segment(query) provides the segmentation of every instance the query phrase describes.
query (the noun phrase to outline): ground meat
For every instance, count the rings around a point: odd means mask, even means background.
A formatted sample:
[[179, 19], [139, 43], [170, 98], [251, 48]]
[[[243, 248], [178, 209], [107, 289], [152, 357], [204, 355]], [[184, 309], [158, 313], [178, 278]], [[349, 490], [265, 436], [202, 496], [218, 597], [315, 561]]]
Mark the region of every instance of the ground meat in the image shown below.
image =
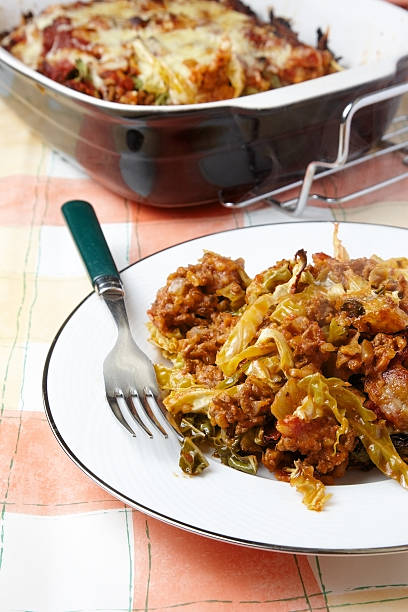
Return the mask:
[[191, 78], [197, 87], [197, 102], [209, 102], [226, 99], [234, 97], [234, 88], [229, 77], [230, 75], [231, 50], [229, 46], [221, 46], [211, 64], [207, 65], [198, 65], [191, 70]]
[[254, 426], [261, 425], [265, 419], [265, 415], [270, 414], [270, 408], [274, 398], [274, 393], [269, 385], [264, 381], [253, 376], [248, 376], [245, 382], [235, 395], [231, 395], [226, 392], [222, 392], [214, 398], [209, 412], [212, 423], [225, 429], [232, 425], [235, 425], [235, 434], [239, 434], [243, 433]]
[[363, 353], [364, 375], [369, 376], [383, 372], [388, 368], [391, 361], [398, 355], [402, 354], [407, 345], [407, 341], [405, 337], [401, 335], [395, 336], [390, 336], [379, 332], [370, 343], [368, 340], [363, 340], [362, 345]]
[[326, 297], [322, 296], [317, 296], [312, 298], [308, 302], [306, 306], [306, 314], [309, 320], [315, 321], [320, 325], [325, 325], [329, 324], [335, 312], [333, 304]]
[[365, 280], [368, 280], [370, 273], [379, 263], [373, 259], [362, 258], [352, 259], [348, 261], [340, 261], [327, 255], [324, 253], [318, 253], [313, 255], [313, 265], [312, 270], [315, 277], [330, 272], [330, 278], [335, 282], [347, 284], [347, 272], [352, 272], [360, 276]]
[[211, 318], [211, 325], [205, 325], [195, 326], [188, 330], [184, 338], [179, 342], [181, 354], [187, 359], [197, 359], [206, 364], [214, 364], [217, 351], [219, 350], [226, 340], [230, 331], [235, 325], [239, 317], [225, 311], [224, 313], [214, 313]]
[[361, 339], [361, 334], [355, 331], [346, 345], [339, 346], [336, 357], [336, 368], [346, 378], [351, 374], [362, 374], [365, 376], [371, 377], [385, 371], [388, 367], [390, 362], [399, 355], [403, 357], [407, 342], [404, 335], [397, 335], [393, 336], [382, 333], [377, 333], [371, 341], [366, 338]]
[[286, 465], [288, 466], [293, 464], [293, 458], [290, 454], [270, 448], [267, 448], [265, 452], [262, 457], [262, 462], [265, 467], [271, 472], [275, 472], [279, 469]]
[[231, 425], [236, 423], [244, 417], [242, 410], [240, 406], [238, 395], [233, 396], [225, 392], [220, 392], [213, 400], [209, 409], [209, 413], [212, 424], [220, 427], [226, 429]]
[[227, 338], [229, 333], [238, 320], [238, 316], [232, 314], [227, 312], [222, 312], [213, 314], [210, 325], [195, 326], [187, 331], [185, 338], [181, 339], [179, 342], [180, 351], [185, 361], [185, 365], [184, 372], [193, 374], [198, 384], [213, 387], [224, 378], [221, 371], [215, 364], [217, 351], [221, 348]]
[[309, 320], [306, 329], [300, 334], [292, 337], [289, 341], [289, 345], [292, 350], [296, 368], [300, 368], [307, 364], [312, 364], [318, 368], [330, 357], [330, 351], [335, 348], [326, 341], [325, 335], [317, 322]]
[[228, 310], [231, 306], [231, 300], [233, 300], [235, 309], [245, 302], [245, 276], [242, 259], [234, 260], [209, 252], [203, 256], [198, 264], [180, 268], [168, 277], [166, 285], [158, 291], [157, 296], [148, 313], [153, 322], [160, 331], [167, 333], [178, 329], [184, 334], [193, 327], [210, 321], [214, 313]]
[[370, 399], [377, 407], [377, 412], [399, 430], [406, 431], [408, 427], [408, 370], [400, 365], [397, 364], [376, 377], [366, 378], [364, 388]]
[[187, 364], [185, 369], [186, 373], [190, 373], [194, 375], [197, 384], [202, 386], [206, 386], [210, 388], [214, 387], [223, 380], [223, 375], [220, 369], [215, 365], [204, 364], [198, 360], [188, 360]]
[[356, 258], [358, 259], [353, 259], [348, 262], [351, 269], [354, 273], [360, 276], [366, 280], [368, 280], [371, 272], [378, 264], [374, 259], [368, 258]]
[[320, 474], [327, 474], [333, 472], [337, 466], [346, 466], [349, 453], [355, 446], [355, 436], [353, 432], [349, 431], [341, 436], [335, 453], [333, 452], [337, 431], [339, 426], [334, 417], [320, 417], [307, 422], [295, 415], [290, 415], [277, 422], [277, 430], [281, 433], [281, 437], [276, 447], [278, 451], [288, 451], [298, 453], [303, 456], [305, 464], [314, 466]]

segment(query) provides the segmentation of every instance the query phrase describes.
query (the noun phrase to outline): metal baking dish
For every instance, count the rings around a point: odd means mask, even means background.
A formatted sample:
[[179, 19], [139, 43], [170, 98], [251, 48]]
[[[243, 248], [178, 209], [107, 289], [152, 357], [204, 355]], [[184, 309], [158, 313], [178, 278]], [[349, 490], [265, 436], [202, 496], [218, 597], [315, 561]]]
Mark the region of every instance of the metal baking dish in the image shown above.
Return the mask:
[[[276, 15], [288, 18], [304, 42], [315, 45], [317, 28], [330, 29], [329, 45], [345, 68], [342, 72], [267, 92], [219, 102], [182, 106], [133, 106], [102, 101], [64, 87], [25, 66], [0, 48], [0, 87], [8, 103], [53, 146], [103, 185], [126, 198], [154, 206], [171, 207], [204, 204], [217, 201], [222, 193], [223, 199], [237, 199], [263, 186], [279, 186], [301, 175], [308, 163], [315, 159], [331, 161], [337, 154], [339, 119], [345, 106], [360, 95], [408, 80], [408, 12], [382, 0], [270, 0], [246, 0], [249, 5], [264, 19], [272, 5]], [[377, 142], [387, 128], [397, 108], [398, 100], [391, 100], [359, 111], [354, 119], [351, 137], [351, 155], [356, 157]], [[36, 13], [56, 0], [21, 0], [15, 3], [0, 0], [0, 31], [8, 30], [18, 23], [21, 12], [31, 11]]]

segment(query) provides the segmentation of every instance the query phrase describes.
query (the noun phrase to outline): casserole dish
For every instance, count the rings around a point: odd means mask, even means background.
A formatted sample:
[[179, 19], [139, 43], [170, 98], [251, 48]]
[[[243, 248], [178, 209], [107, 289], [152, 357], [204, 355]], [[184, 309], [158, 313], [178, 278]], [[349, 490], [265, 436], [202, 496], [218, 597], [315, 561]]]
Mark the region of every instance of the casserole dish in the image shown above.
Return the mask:
[[[407, 80], [408, 60], [406, 45], [408, 34], [408, 13], [382, 0], [344, 0], [341, 4], [331, 0], [273, 0], [274, 14], [290, 19], [294, 29], [304, 43], [315, 44], [317, 28], [330, 31], [329, 45], [345, 69], [341, 72], [278, 89], [224, 101], [188, 105], [136, 106], [104, 101], [67, 88], [30, 69], [4, 50], [0, 48], [0, 85], [8, 101], [22, 117], [53, 146], [104, 185], [124, 197], [154, 206], [171, 207], [211, 203], [220, 198], [236, 199], [255, 189], [280, 185], [300, 175], [309, 162], [316, 159], [331, 161], [337, 153], [338, 121], [345, 106], [360, 95]], [[395, 99], [359, 111], [354, 119], [351, 140], [351, 155], [356, 156], [377, 142], [391, 121], [398, 103]], [[36, 14], [53, 1], [23, 0], [16, 5], [0, 0], [0, 31], [8, 31], [19, 22], [21, 13], [31, 11]], [[247, 4], [266, 20], [270, 6], [262, 0], [250, 0]]]

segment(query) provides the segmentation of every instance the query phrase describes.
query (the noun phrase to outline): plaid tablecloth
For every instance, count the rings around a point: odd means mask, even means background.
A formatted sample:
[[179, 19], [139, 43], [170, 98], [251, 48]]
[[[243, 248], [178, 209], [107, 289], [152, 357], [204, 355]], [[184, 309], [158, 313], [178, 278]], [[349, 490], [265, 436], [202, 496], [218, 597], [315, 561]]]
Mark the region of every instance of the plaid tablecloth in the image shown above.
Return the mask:
[[[161, 210], [137, 205], [109, 192], [73, 168], [29, 130], [22, 121], [0, 101], [0, 252], [1, 314], [0, 318], [1, 386], [0, 437], [0, 612], [77, 612], [179, 610], [195, 612], [246, 612], [328, 610], [343, 608], [368, 611], [408, 610], [408, 554], [368, 557], [311, 557], [254, 550], [197, 536], [148, 517], [124, 505], [99, 488], [66, 457], [51, 432], [44, 413], [41, 391], [43, 363], [52, 339], [71, 310], [91, 289], [60, 213], [60, 205], [68, 199], [84, 199], [93, 202], [119, 268], [167, 246], [196, 236], [231, 228], [288, 219], [286, 214], [262, 205], [251, 211], [231, 212], [218, 205], [177, 210]], [[308, 208], [303, 218], [370, 221], [408, 226], [408, 180], [375, 195], [376, 204], [364, 201], [333, 211], [323, 208]], [[323, 188], [338, 192], [366, 179], [363, 168], [347, 173], [347, 178], [330, 180]], [[377, 176], [397, 162], [391, 159], [368, 170]]]

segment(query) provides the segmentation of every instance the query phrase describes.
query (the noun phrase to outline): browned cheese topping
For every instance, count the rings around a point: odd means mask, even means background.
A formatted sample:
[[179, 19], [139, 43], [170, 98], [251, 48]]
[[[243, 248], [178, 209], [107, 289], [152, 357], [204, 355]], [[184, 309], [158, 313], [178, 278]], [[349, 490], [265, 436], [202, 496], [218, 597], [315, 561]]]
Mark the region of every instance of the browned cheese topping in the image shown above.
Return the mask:
[[24, 16], [20, 25], [3, 38], [2, 45], [25, 64], [46, 76], [72, 89], [104, 100], [135, 105], [187, 104], [217, 101], [260, 92], [326, 75], [340, 69], [327, 47], [327, 36], [320, 36], [316, 48], [302, 43], [285, 20], [271, 16], [270, 21], [263, 22], [239, 0], [93, 0], [51, 5], [36, 16]]

